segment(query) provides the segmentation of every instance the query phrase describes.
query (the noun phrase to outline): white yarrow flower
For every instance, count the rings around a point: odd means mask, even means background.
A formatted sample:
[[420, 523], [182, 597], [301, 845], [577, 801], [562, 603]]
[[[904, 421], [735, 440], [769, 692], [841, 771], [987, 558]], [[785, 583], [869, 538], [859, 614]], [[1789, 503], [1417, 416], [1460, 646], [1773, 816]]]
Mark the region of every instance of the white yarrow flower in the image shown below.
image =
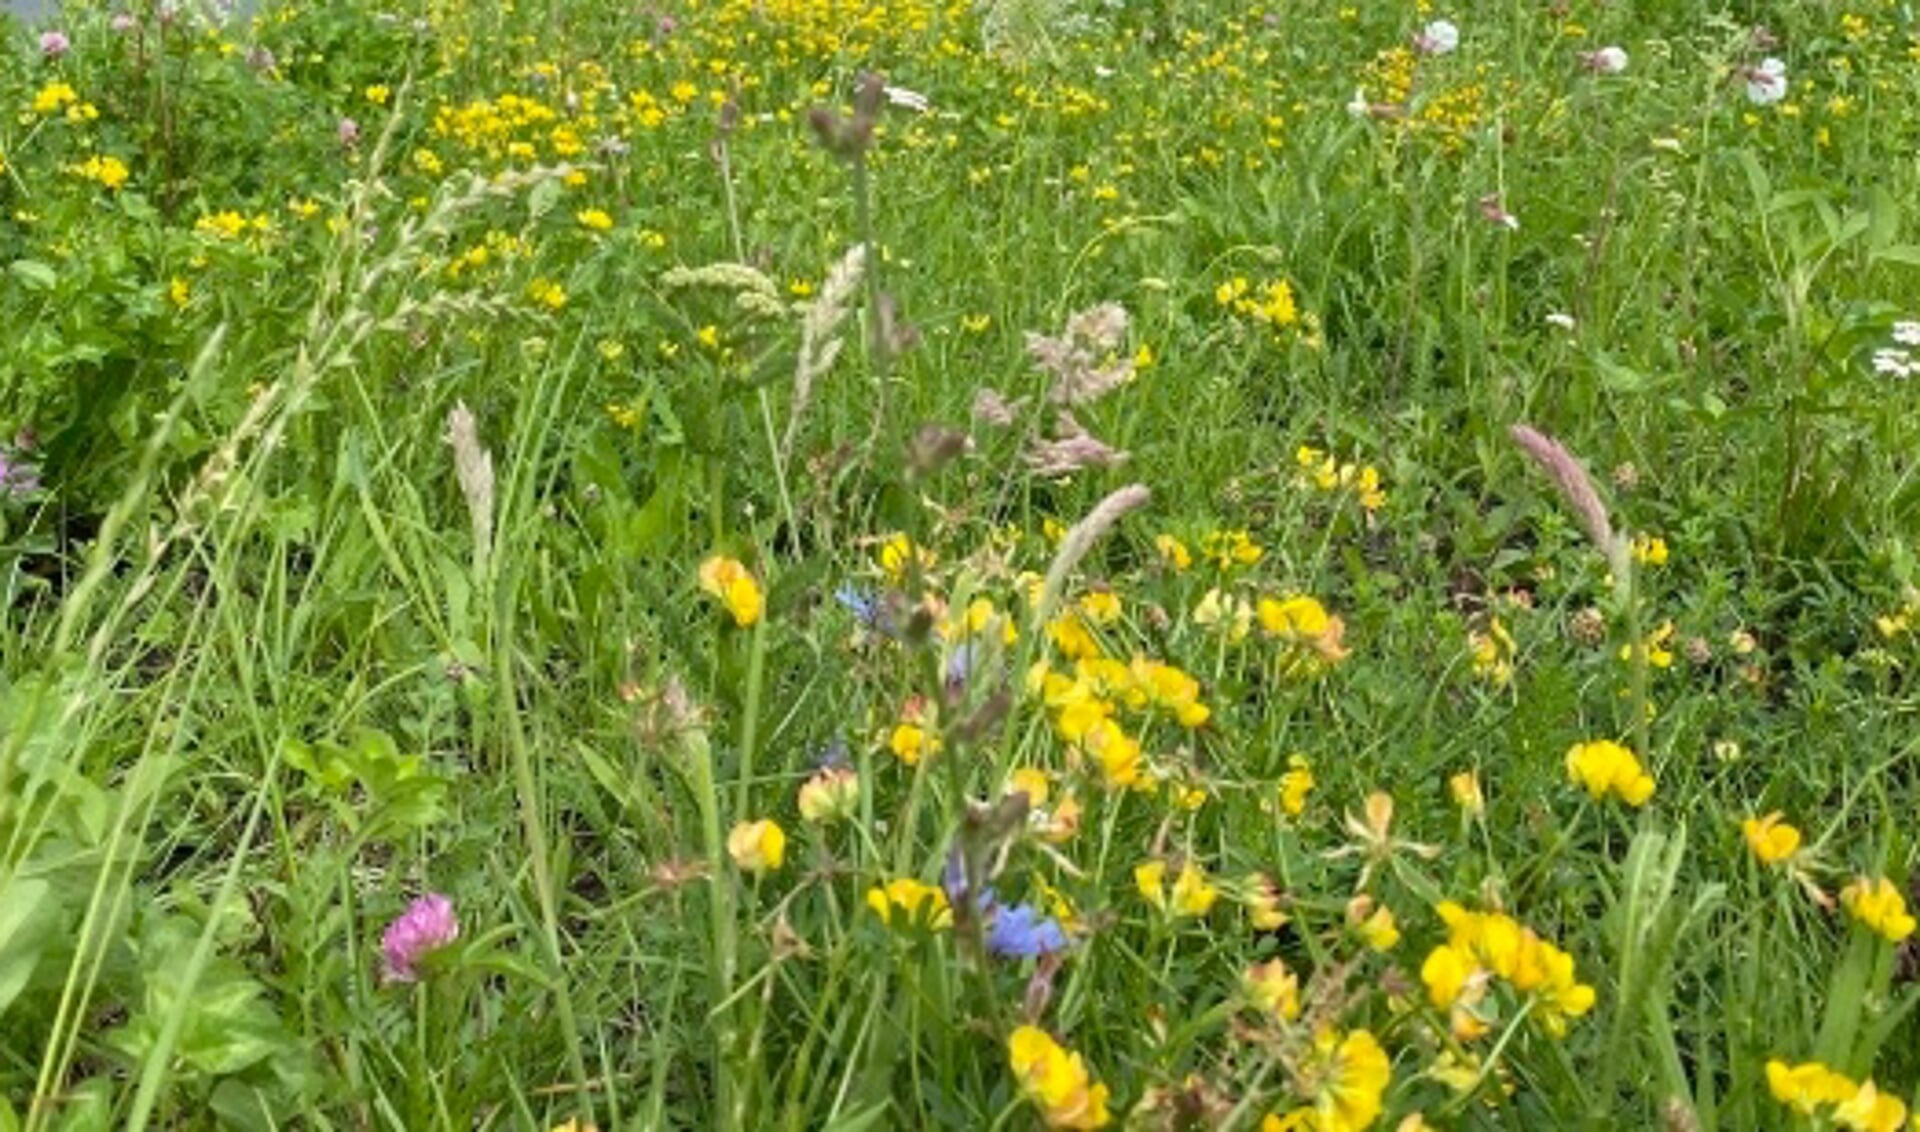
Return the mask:
[[1891, 329], [1892, 337], [1895, 342], [1903, 346], [1920, 346], [1920, 321], [1903, 320], [1895, 322]]
[[1430, 22], [1414, 40], [1415, 47], [1425, 54], [1444, 55], [1456, 50], [1459, 44], [1460, 35], [1458, 27], [1449, 20], [1441, 19]]
[[1788, 90], [1785, 62], [1775, 57], [1767, 57], [1757, 66], [1746, 70], [1746, 92], [1750, 101], [1756, 105], [1771, 105], [1784, 99]]
[[1622, 47], [1610, 45], [1586, 54], [1584, 60], [1589, 69], [1597, 74], [1616, 75], [1623, 73], [1627, 69], [1629, 62], [1629, 55]]

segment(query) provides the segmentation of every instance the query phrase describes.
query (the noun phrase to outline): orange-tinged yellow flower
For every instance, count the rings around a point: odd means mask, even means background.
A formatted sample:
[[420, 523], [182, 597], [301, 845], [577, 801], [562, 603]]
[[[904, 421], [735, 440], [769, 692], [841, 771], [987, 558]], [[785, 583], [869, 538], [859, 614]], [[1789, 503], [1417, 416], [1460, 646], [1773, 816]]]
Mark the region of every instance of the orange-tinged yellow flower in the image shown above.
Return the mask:
[[1263, 1013], [1274, 1014], [1288, 1021], [1296, 1020], [1301, 1014], [1300, 989], [1298, 978], [1281, 959], [1277, 958], [1249, 967], [1243, 978], [1243, 988], [1254, 1007]]
[[1654, 792], [1655, 784], [1632, 752], [1619, 744], [1606, 739], [1573, 745], [1567, 754], [1566, 765], [1570, 778], [1577, 784], [1585, 787], [1596, 801], [1611, 795], [1634, 807], [1642, 806]]
[[1858, 922], [1893, 943], [1901, 943], [1916, 931], [1916, 918], [1908, 911], [1900, 889], [1885, 876], [1873, 879], [1858, 878], [1841, 890], [1841, 900], [1848, 913]]
[[1741, 829], [1746, 842], [1752, 853], [1762, 864], [1771, 865], [1787, 860], [1796, 853], [1803, 840], [1799, 830], [1784, 821], [1782, 814], [1776, 811], [1759, 818], [1750, 817], [1743, 820]]
[[1024, 1024], [1008, 1037], [1009, 1062], [1023, 1093], [1039, 1110], [1048, 1127], [1063, 1129], [1099, 1129], [1112, 1121], [1107, 1106], [1108, 1091], [1105, 1085], [1095, 1083], [1081, 1056], [1062, 1048], [1046, 1031]]
[[1263, 873], [1254, 873], [1244, 880], [1240, 899], [1248, 911], [1251, 924], [1258, 931], [1273, 931], [1285, 925], [1289, 920], [1284, 908], [1284, 898], [1271, 879]]
[[1311, 1097], [1311, 1104], [1282, 1118], [1269, 1115], [1263, 1123], [1263, 1132], [1291, 1129], [1310, 1129], [1314, 1132], [1358, 1132], [1371, 1126], [1382, 1114], [1384, 1093], [1391, 1078], [1391, 1064], [1384, 1050], [1368, 1030], [1355, 1030], [1343, 1035], [1328, 1028], [1315, 1037], [1312, 1057], [1301, 1072], [1303, 1091]]
[[785, 833], [775, 821], [763, 820], [739, 823], [731, 830], [727, 839], [727, 851], [737, 867], [746, 872], [757, 875], [778, 869], [783, 865], [786, 840]]
[[851, 817], [858, 803], [860, 792], [859, 778], [855, 772], [845, 767], [829, 767], [818, 772], [800, 787], [798, 794], [798, 808], [803, 820], [811, 823], [822, 824]]
[[764, 613], [764, 597], [757, 582], [743, 564], [729, 557], [715, 555], [700, 565], [698, 576], [700, 588], [719, 600], [738, 626], [749, 627], [758, 622]]

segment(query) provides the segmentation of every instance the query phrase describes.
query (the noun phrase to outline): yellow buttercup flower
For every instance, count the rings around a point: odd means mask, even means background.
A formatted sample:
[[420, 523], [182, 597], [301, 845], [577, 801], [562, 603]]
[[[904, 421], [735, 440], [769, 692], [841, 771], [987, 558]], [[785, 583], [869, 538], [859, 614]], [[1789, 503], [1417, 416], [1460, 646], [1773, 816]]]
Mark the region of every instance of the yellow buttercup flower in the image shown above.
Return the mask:
[[704, 561], [699, 569], [699, 585], [703, 591], [717, 598], [739, 626], [748, 627], [758, 622], [764, 613], [764, 598], [759, 585], [743, 564], [729, 557], [715, 556]]
[[731, 830], [727, 839], [727, 851], [737, 867], [744, 871], [755, 875], [779, 869], [783, 863], [786, 837], [781, 827], [770, 819], [739, 823]]
[[1841, 890], [1841, 903], [1855, 920], [1893, 943], [1900, 943], [1916, 931], [1916, 918], [1908, 911], [1900, 889], [1887, 877], [1872, 879], [1858, 878]]
[[1763, 864], [1772, 865], [1791, 858], [1801, 845], [1802, 836], [1799, 830], [1784, 821], [1782, 815], [1777, 811], [1758, 818], [1749, 817], [1742, 822], [1742, 833], [1753, 855]]
[[1105, 1085], [1095, 1083], [1081, 1056], [1062, 1048], [1049, 1034], [1035, 1026], [1021, 1025], [1008, 1038], [1009, 1063], [1024, 1095], [1039, 1109], [1047, 1127], [1062, 1129], [1099, 1129], [1112, 1121], [1107, 1106], [1108, 1091]]
[[1642, 806], [1654, 793], [1655, 783], [1631, 751], [1607, 739], [1573, 745], [1565, 758], [1569, 777], [1577, 784], [1585, 787], [1596, 800], [1612, 795], [1631, 806]]

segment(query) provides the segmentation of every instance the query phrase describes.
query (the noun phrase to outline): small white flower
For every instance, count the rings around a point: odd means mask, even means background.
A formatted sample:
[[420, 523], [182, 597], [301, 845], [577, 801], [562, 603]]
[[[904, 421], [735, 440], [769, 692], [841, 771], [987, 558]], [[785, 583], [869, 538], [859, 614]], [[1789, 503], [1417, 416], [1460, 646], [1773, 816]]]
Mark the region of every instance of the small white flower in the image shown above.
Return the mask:
[[1779, 102], [1786, 96], [1788, 89], [1785, 62], [1775, 57], [1767, 57], [1757, 66], [1746, 70], [1746, 92], [1750, 101], [1756, 105], [1769, 105]]
[[1883, 348], [1875, 351], [1872, 360], [1873, 369], [1881, 375], [1903, 378], [1912, 376], [1920, 366], [1916, 366], [1907, 350], [1895, 348]]
[[929, 101], [924, 95], [906, 88], [888, 85], [884, 89], [884, 94], [890, 104], [911, 110], [917, 113], [925, 113], [930, 107]]
[[1554, 312], [1545, 316], [1545, 321], [1570, 333], [1576, 330], [1577, 324], [1575, 318], [1569, 314]]
[[1450, 53], [1458, 48], [1460, 35], [1458, 27], [1449, 20], [1441, 19], [1430, 22], [1415, 38], [1414, 44], [1417, 49], [1426, 54], [1443, 55]]
[[1920, 346], [1920, 321], [1896, 321], [1891, 328], [1893, 341], [1904, 346]]
[[1583, 60], [1586, 66], [1596, 74], [1609, 75], [1619, 75], [1627, 69], [1629, 61], [1628, 53], [1622, 47], [1610, 45], [1584, 55]]
[[1353, 98], [1345, 107], [1347, 113], [1352, 117], [1361, 118], [1369, 116], [1371, 111], [1371, 106], [1363, 88], [1356, 88]]

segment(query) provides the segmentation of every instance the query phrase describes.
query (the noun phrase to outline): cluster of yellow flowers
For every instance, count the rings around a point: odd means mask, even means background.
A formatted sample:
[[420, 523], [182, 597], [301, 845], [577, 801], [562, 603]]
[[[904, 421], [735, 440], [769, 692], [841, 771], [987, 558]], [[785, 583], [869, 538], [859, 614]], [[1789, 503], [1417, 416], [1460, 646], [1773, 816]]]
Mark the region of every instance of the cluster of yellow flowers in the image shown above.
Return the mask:
[[1569, 1019], [1585, 1015], [1595, 1003], [1595, 989], [1576, 980], [1573, 957], [1502, 912], [1474, 912], [1448, 901], [1436, 909], [1449, 931], [1448, 941], [1432, 950], [1422, 964], [1421, 977], [1433, 1006], [1450, 1012], [1450, 1026], [1456, 1038], [1467, 1042], [1488, 1032], [1489, 1022], [1475, 1008], [1483, 999], [1492, 977], [1506, 982], [1516, 993], [1534, 996], [1535, 1013], [1551, 1036], [1564, 1035]]
[[1818, 1062], [1790, 1065], [1778, 1059], [1767, 1062], [1766, 1073], [1769, 1089], [1775, 1099], [1803, 1116], [1823, 1115], [1837, 1127], [1860, 1132], [1901, 1132], [1907, 1125], [1908, 1112], [1905, 1104], [1897, 1096], [1880, 1091], [1871, 1080], [1858, 1083]]
[[1387, 497], [1378, 468], [1370, 464], [1362, 465], [1338, 460], [1331, 452], [1303, 444], [1296, 450], [1296, 462], [1301, 472], [1300, 483], [1328, 493], [1351, 492], [1364, 510], [1374, 513], [1386, 505]]
[[1261, 1123], [1262, 1132], [1361, 1132], [1371, 1126], [1383, 1112], [1385, 1091], [1391, 1079], [1391, 1062], [1372, 1032], [1362, 1029], [1342, 1033], [1327, 1027], [1315, 1035], [1310, 1054], [1295, 1072], [1294, 1088], [1300, 1095], [1311, 1098], [1313, 1102], [1283, 1116], [1270, 1114]]
[[1900, 943], [1916, 932], [1916, 919], [1907, 909], [1904, 898], [1898, 887], [1888, 877], [1858, 878], [1843, 889], [1841, 895], [1842, 905], [1856, 921], [1893, 943]]
[[1007, 1040], [1012, 1072], [1020, 1085], [1023, 1093], [1038, 1109], [1048, 1127], [1060, 1129], [1099, 1129], [1112, 1121], [1107, 1106], [1108, 1091], [1106, 1085], [1096, 1083], [1081, 1056], [1060, 1046], [1047, 1032], [1030, 1024], [1016, 1028]]
[[1484, 629], [1469, 631], [1468, 645], [1473, 671], [1477, 677], [1497, 687], [1505, 687], [1512, 682], [1517, 648], [1515, 641], [1498, 616], [1489, 617]]
[[1575, 744], [1566, 755], [1566, 766], [1573, 783], [1584, 787], [1596, 801], [1612, 795], [1630, 806], [1639, 807], [1649, 800], [1655, 789], [1655, 783], [1631, 750], [1609, 739]]
[[939, 930], [949, 928], [952, 923], [952, 913], [946, 893], [939, 886], [930, 885], [913, 878], [897, 878], [881, 886], [869, 889], [865, 897], [867, 905], [885, 925], [902, 930], [921, 928]]
[[1221, 283], [1215, 290], [1216, 301], [1236, 314], [1280, 333], [1299, 325], [1301, 318], [1291, 284], [1285, 279], [1268, 280], [1256, 288], [1244, 277], [1236, 276]]
[[118, 191], [129, 179], [129, 169], [118, 157], [94, 154], [82, 162], [68, 167], [69, 171], [74, 175], [96, 183], [112, 191]]

